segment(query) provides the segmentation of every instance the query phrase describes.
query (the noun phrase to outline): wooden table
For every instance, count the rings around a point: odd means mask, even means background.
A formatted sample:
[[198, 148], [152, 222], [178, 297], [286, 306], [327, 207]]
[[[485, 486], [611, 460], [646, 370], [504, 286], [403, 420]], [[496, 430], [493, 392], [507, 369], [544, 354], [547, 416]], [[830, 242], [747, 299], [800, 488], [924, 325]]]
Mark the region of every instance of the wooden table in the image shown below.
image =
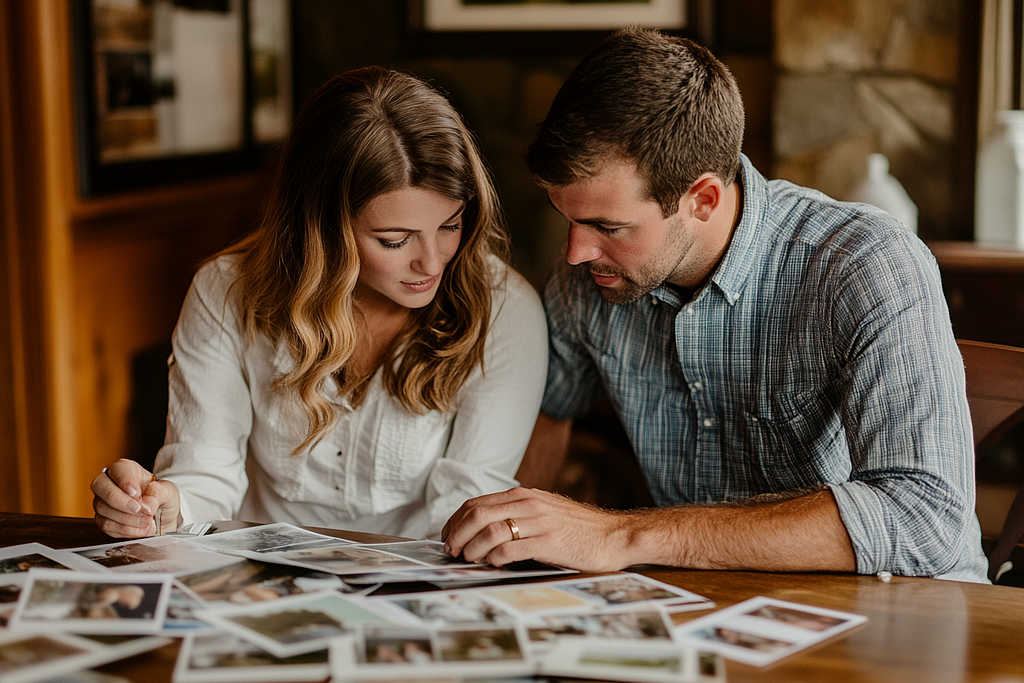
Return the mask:
[[[760, 595], [866, 615], [870, 621], [849, 634], [761, 669], [732, 662], [727, 663], [727, 679], [730, 683], [778, 681], [896, 683], [979, 681], [1024, 683], [1024, 589], [937, 580], [894, 577], [888, 584], [874, 577], [836, 574], [780, 574], [741, 572], [716, 572], [645, 568], [642, 573], [713, 599], [720, 608]], [[92, 546], [112, 541], [93, 526], [93, 520], [0, 513], [0, 547], [35, 541], [57, 548]], [[132, 680], [158, 683], [169, 680], [178, 648], [176, 644], [104, 667], [99, 670]], [[354, 540], [393, 540], [389, 537], [315, 529]], [[691, 618], [708, 614], [700, 611]]]

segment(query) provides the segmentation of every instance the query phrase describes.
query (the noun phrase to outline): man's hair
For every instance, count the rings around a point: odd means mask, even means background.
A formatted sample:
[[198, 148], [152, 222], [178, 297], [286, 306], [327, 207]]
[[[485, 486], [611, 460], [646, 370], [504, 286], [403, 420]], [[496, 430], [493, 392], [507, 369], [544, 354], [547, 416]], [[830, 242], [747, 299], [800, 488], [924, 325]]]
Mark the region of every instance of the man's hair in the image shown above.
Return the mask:
[[604, 161], [613, 156], [635, 163], [647, 190], [647, 199], [657, 201], [666, 217], [676, 213], [679, 199], [702, 174], [711, 172], [730, 185], [738, 172], [744, 124], [741, 96], [730, 71], [705, 48], [689, 40], [646, 29], [628, 28], [612, 34], [581, 61], [564, 82], [526, 155], [528, 167], [539, 183], [546, 187], [564, 186], [595, 175]]

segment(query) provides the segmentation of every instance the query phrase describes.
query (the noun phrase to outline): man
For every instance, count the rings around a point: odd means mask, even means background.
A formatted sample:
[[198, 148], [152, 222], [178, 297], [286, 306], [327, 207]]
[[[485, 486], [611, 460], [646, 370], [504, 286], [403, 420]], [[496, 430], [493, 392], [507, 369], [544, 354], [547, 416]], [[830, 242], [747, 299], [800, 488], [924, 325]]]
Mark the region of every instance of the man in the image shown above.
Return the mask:
[[659, 508], [623, 512], [598, 510], [540, 490], [520, 488], [467, 501], [442, 531], [448, 553], [498, 565], [529, 558], [590, 571], [614, 570], [641, 563], [700, 568], [880, 572], [987, 581], [974, 509], [973, 448], [962, 361], [953, 337], [936, 264], [924, 245], [892, 217], [867, 205], [839, 203], [813, 190], [763, 178], [740, 153], [744, 117], [739, 93], [728, 70], [701, 46], [652, 31], [629, 28], [610, 37], [569, 74], [526, 157], [531, 170], [569, 224], [566, 263], [555, 269], [545, 290], [551, 356], [546, 396], [522, 472], [563, 457], [572, 419], [606, 396], [620, 415]]

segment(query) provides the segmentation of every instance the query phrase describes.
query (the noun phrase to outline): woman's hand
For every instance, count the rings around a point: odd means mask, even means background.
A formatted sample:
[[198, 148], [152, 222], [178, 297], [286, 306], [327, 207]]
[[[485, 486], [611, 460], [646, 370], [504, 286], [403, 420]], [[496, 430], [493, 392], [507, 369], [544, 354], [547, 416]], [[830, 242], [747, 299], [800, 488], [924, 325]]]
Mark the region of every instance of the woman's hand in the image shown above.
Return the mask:
[[173, 532], [177, 529], [180, 506], [179, 492], [173, 483], [156, 479], [154, 475], [132, 460], [122, 459], [117, 461], [94, 479], [91, 485], [96, 523], [103, 532], [115, 538], [137, 538]]

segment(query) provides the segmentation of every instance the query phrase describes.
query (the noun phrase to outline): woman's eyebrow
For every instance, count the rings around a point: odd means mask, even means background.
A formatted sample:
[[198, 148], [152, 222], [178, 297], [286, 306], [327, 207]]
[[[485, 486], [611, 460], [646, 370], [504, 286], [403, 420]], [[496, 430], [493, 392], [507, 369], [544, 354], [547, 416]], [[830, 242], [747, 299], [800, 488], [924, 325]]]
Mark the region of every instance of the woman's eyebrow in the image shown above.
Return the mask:
[[[388, 227], [386, 228], [379, 228], [370, 230], [371, 233], [389, 233], [393, 232], [408, 233], [416, 233], [421, 231], [418, 229], [403, 227]], [[467, 205], [463, 204], [459, 209], [455, 211], [452, 215], [443, 221], [442, 224], [446, 224], [456, 218], [465, 211]]]

